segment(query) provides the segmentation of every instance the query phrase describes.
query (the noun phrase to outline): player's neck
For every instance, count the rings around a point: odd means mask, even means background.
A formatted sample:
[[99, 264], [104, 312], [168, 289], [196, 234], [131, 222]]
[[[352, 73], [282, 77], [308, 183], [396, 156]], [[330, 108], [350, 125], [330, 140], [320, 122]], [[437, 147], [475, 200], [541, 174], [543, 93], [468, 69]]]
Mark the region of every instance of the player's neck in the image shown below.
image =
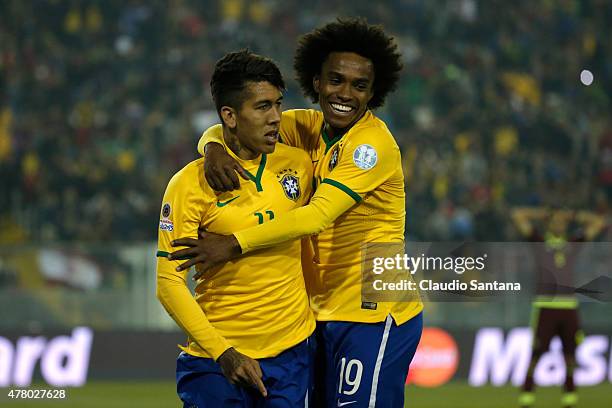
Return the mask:
[[330, 140], [339, 137], [343, 136], [352, 126], [351, 126], [344, 128], [336, 128], [326, 123], [324, 129], [326, 133]]
[[335, 139], [343, 136], [357, 123], [362, 119], [365, 114], [365, 111], [360, 117], [346, 127], [344, 128], [340, 128], [332, 127], [329, 123], [325, 122], [325, 131], [327, 135], [330, 139]]
[[224, 128], [223, 131], [223, 137], [226, 145], [235, 155], [241, 159], [246, 160], [253, 160], [258, 158], [262, 154], [251, 150], [242, 144], [241, 144], [237, 136], [228, 130]]

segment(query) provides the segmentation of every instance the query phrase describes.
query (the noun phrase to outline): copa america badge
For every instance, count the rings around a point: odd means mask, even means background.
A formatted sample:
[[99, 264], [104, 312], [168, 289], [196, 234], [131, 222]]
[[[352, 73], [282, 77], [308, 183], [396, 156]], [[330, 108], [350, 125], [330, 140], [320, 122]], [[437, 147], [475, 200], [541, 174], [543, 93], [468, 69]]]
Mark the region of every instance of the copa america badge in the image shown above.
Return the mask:
[[366, 144], [362, 144], [356, 148], [353, 154], [353, 160], [356, 166], [361, 169], [368, 170], [372, 168], [376, 165], [377, 161], [377, 153], [375, 149], [370, 145]]

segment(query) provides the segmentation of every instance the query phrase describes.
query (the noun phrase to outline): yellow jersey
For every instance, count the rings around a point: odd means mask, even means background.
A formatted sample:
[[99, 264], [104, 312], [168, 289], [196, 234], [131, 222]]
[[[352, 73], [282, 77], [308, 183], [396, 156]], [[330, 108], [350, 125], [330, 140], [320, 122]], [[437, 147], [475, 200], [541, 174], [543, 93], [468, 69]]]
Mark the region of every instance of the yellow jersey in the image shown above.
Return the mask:
[[191, 355], [217, 359], [229, 346], [252, 358], [272, 357], [306, 339], [315, 330], [314, 318], [310, 309], [301, 266], [301, 244], [299, 240], [291, 240], [277, 246], [252, 252], [247, 256], [209, 270], [197, 283], [194, 298], [186, 287], [187, 271], [179, 272], [175, 270], [181, 260], [167, 260], [168, 253], [178, 249], [171, 246], [172, 240], [182, 237], [197, 237], [199, 228], [219, 234], [230, 234], [238, 230], [265, 223], [307, 202], [311, 193], [312, 179], [312, 167], [309, 157], [301, 150], [278, 144], [274, 153], [248, 162], [233, 155], [250, 174], [251, 181], [242, 183], [240, 189], [232, 192], [219, 193], [212, 190], [203, 177], [203, 159], [193, 161], [177, 173], [170, 181], [164, 195], [160, 219], [157, 271], [158, 297], [170, 315], [189, 336], [188, 345], [182, 349]]
[[[369, 111], [348, 131], [340, 137], [331, 140], [323, 131], [324, 120], [321, 112], [313, 110], [292, 110], [283, 112], [281, 123], [281, 138], [284, 143], [301, 148], [309, 154], [314, 165], [316, 191], [309, 205], [291, 211], [273, 222], [234, 233], [244, 253], [308, 234], [314, 234], [314, 259], [310, 265], [304, 265], [306, 282], [315, 318], [322, 321], [381, 322], [390, 314], [398, 324], [402, 324], [422, 311], [424, 305], [418, 300], [403, 302], [361, 302], [362, 246], [371, 242], [393, 243], [404, 242], [405, 210], [404, 180], [399, 147], [385, 124]], [[205, 144], [210, 141], [219, 142], [220, 126], [204, 134], [197, 149], [202, 153]]]

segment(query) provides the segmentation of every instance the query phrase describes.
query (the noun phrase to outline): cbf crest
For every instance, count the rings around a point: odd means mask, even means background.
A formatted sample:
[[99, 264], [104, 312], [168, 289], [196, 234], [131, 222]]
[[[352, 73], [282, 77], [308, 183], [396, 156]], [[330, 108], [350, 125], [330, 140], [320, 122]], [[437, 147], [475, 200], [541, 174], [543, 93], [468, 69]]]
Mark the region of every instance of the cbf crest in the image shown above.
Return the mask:
[[328, 170], [331, 171], [335, 168], [338, 163], [339, 153], [339, 144], [334, 147], [334, 148], [331, 154], [330, 161], [329, 160]]
[[300, 189], [298, 172], [291, 169], [284, 169], [276, 176], [280, 183], [286, 196], [290, 199], [295, 201], [299, 198], [301, 193]]

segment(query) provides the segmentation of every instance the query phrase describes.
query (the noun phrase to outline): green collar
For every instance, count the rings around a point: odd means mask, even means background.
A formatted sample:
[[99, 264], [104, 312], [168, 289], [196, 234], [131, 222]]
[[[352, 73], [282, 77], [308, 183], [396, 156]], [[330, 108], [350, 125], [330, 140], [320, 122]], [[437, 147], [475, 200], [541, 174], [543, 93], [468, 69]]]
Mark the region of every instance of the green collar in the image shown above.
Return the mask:
[[322, 137], [326, 145], [325, 153], [327, 153], [332, 146], [338, 141], [342, 138], [343, 135], [338, 135], [336, 136], [332, 139], [330, 139], [325, 128], [325, 124], [323, 124], [321, 132], [322, 133]]
[[263, 188], [261, 184], [261, 180], [263, 173], [267, 160], [267, 155], [264, 153], [262, 153], [260, 163], [257, 172], [256, 176], [253, 176], [249, 171], [245, 169], [245, 171], [249, 177], [255, 184], [258, 192], [264, 191], [263, 190]]

